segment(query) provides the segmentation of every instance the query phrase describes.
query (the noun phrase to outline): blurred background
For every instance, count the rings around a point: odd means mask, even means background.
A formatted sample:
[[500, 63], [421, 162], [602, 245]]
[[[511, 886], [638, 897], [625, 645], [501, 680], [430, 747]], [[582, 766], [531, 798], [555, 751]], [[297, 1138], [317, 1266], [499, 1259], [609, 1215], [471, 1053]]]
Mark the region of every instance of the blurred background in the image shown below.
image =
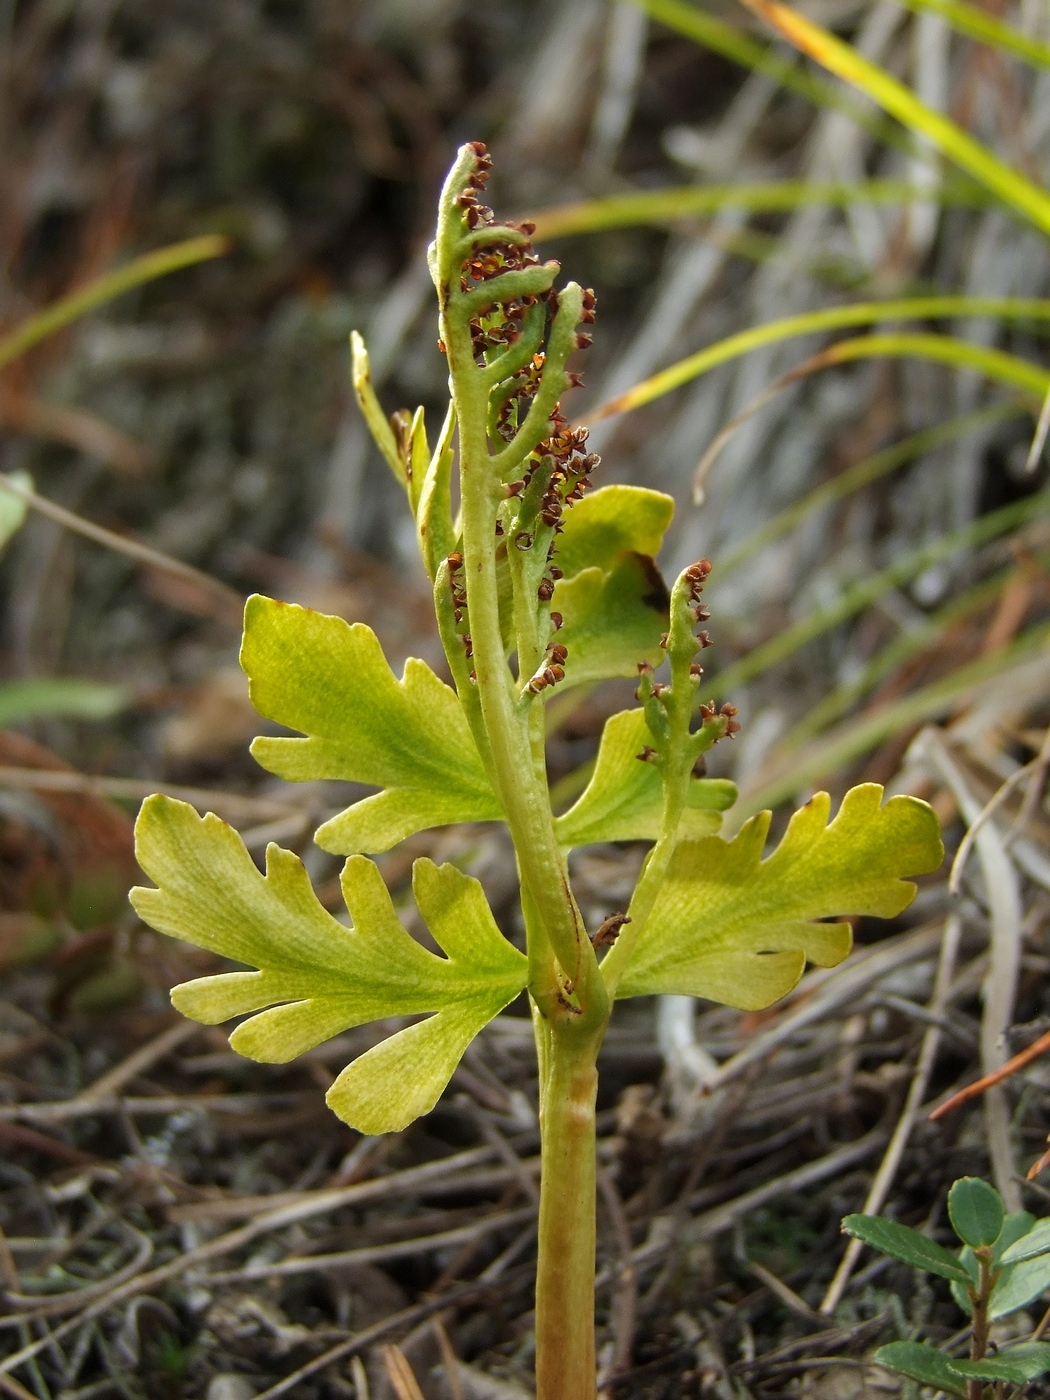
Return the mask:
[[[0, 12], [0, 466], [38, 500], [0, 506], [0, 855], [0, 1224], [21, 1245], [8, 1255], [8, 1294], [66, 1298], [0, 1334], [0, 1344], [31, 1349], [55, 1317], [82, 1316], [72, 1291], [148, 1270], [114, 1221], [150, 1240], [150, 1269], [260, 1211], [242, 1202], [354, 1182], [466, 1150], [519, 1154], [493, 1187], [398, 1195], [394, 1215], [340, 1214], [264, 1237], [263, 1255], [370, 1247], [452, 1228], [530, 1198], [513, 1173], [534, 1152], [527, 1023], [504, 1016], [471, 1053], [434, 1120], [375, 1150], [326, 1114], [318, 1091], [373, 1032], [355, 1032], [288, 1070], [244, 1066], [214, 1033], [172, 1019], [166, 989], [207, 962], [142, 930], [124, 903], [135, 873], [130, 831], [138, 800], [158, 786], [220, 812], [259, 851], [270, 837], [299, 850], [332, 908], [339, 865], [310, 844], [310, 830], [348, 799], [336, 784], [291, 789], [257, 770], [246, 747], [259, 728], [237, 662], [240, 599], [255, 590], [372, 624], [396, 669], [409, 653], [440, 664], [426, 583], [402, 495], [369, 439], [349, 389], [347, 335], [363, 331], [382, 404], [442, 416], [447, 395], [425, 256], [437, 190], [458, 143], [483, 139], [494, 155], [493, 206], [538, 223], [537, 245], [599, 298], [595, 342], [570, 408], [604, 459], [595, 484], [626, 480], [672, 493], [679, 507], [662, 562], [669, 577], [701, 554], [712, 558], [710, 691], [739, 707], [743, 730], [709, 765], [742, 787], [738, 816], [869, 778], [933, 800], [952, 847], [998, 791], [957, 895], [940, 872], [897, 926], [857, 928], [869, 980], [813, 982], [827, 1006], [796, 1034], [791, 1003], [765, 1030], [776, 1072], [749, 1046], [761, 1028], [732, 1012], [632, 1004], [607, 1049], [602, 1106], [611, 1197], [602, 1235], [608, 1395], [850, 1394], [848, 1365], [829, 1390], [790, 1358], [755, 1362], [801, 1335], [833, 1285], [845, 1350], [862, 1356], [889, 1304], [875, 1282], [832, 1285], [838, 1214], [860, 1207], [905, 1099], [923, 1038], [953, 1010], [939, 1068], [916, 1102], [1003, 1060], [1045, 1027], [1050, 827], [1041, 797], [1049, 716], [1047, 455], [1033, 438], [1047, 388], [1048, 230], [944, 159], [920, 124], [899, 125], [735, 5], [674, 0], [489, 0], [5, 0]], [[528, 1234], [495, 1225], [473, 1246], [436, 1246], [390, 1268], [369, 1261], [279, 1286], [162, 1279], [13, 1372], [16, 1395], [264, 1395], [338, 1339], [473, 1278], [517, 1244], [500, 1301], [441, 1312], [460, 1373], [418, 1317], [375, 1338], [424, 1335], [414, 1361], [426, 1395], [520, 1395], [528, 1374]], [[795, 9], [835, 32], [1038, 189], [1045, 185], [1050, 117], [1050, 11], [1043, 0], [804, 0]], [[1045, 1096], [1030, 1086], [946, 1130], [914, 1129], [895, 1186], [902, 1217], [962, 1169], [990, 1173], [1018, 1206], [1017, 1180], [1047, 1132]], [[146, 252], [207, 233], [226, 236], [229, 251], [127, 290], [16, 355], [12, 338], [36, 313]], [[381, 860], [390, 886], [403, 892], [413, 855], [453, 856], [485, 881], [512, 933], [513, 859], [498, 832], [448, 831], [419, 837]], [[605, 717], [629, 702], [631, 686], [612, 684], [561, 715], [550, 758], [562, 801], [577, 791]], [[642, 854], [629, 846], [581, 852], [577, 873], [589, 918], [620, 906]], [[365, 1369], [346, 1354], [295, 1382], [301, 1396], [367, 1395]], [[793, 316], [800, 321], [743, 354], [714, 354], [631, 397], [634, 387], [735, 335]], [[948, 913], [962, 949], [928, 1010]], [[374, 1393], [400, 1395], [383, 1364], [362, 1342]], [[891, 301], [832, 330], [817, 312]], [[751, 1266], [789, 1278], [788, 1303]], [[688, 1246], [660, 1225], [692, 1219]], [[699, 1315], [700, 1284], [725, 1304]], [[721, 1062], [718, 1093], [696, 1099]], [[205, 1096], [240, 1103], [206, 1114]]]

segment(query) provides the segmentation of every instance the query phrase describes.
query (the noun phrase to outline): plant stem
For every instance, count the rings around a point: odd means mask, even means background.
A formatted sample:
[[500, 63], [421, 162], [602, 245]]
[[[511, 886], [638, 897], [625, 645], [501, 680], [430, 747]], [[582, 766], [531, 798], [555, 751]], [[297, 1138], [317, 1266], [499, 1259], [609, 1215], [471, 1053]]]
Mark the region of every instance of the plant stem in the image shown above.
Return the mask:
[[[448, 355], [459, 433], [464, 571], [477, 691], [485, 737], [490, 747], [497, 792], [504, 807], [522, 875], [561, 968], [572, 983], [584, 1018], [591, 1025], [607, 1021], [608, 1003], [595, 958], [570, 889], [564, 863], [554, 833], [545, 777], [534, 765], [528, 710], [519, 706], [504, 651], [500, 621], [494, 543], [497, 506], [503, 495], [502, 485], [493, 471], [487, 436], [487, 388], [474, 363], [468, 322], [455, 315], [442, 315], [442, 332]], [[540, 1004], [545, 1014], [555, 1014], [554, 1006]]]
[[562, 1023], [549, 1039], [546, 1072], [541, 1083], [541, 1187], [536, 1298], [536, 1358], [537, 1400], [594, 1400], [596, 1389], [594, 1326], [595, 1217], [596, 1201], [595, 1118], [597, 1036], [579, 1036], [574, 1026]]
[[[475, 678], [454, 669], [458, 686], [467, 685], [464, 705], [506, 816], [518, 862], [530, 968], [529, 982], [539, 1063], [542, 1166], [536, 1304], [537, 1400], [595, 1400], [594, 1287], [596, 1180], [595, 1143], [596, 1059], [612, 1005], [569, 882], [565, 858], [555, 836], [545, 768], [542, 707], [520, 693], [524, 676], [514, 678], [507, 660], [500, 609], [495, 542], [498, 509], [505, 496], [502, 472], [524, 464], [547, 431], [559, 391], [568, 383], [563, 364], [575, 344], [582, 292], [564, 289], [548, 335], [547, 364], [524, 420], [508, 444], [490, 451], [490, 398], [495, 370], [477, 364], [470, 319], [516, 289], [536, 296], [551, 286], [555, 264], [498, 274], [483, 287], [468, 288], [461, 278], [464, 261], [484, 234], [467, 232], [459, 198], [475, 159], [472, 148], [464, 147], [445, 185], [431, 262], [441, 302], [441, 333], [448, 360], [459, 445], [463, 583]], [[512, 557], [507, 565], [516, 570], [518, 668], [526, 678], [544, 655], [532, 618], [537, 606], [537, 584], [522, 561]], [[504, 230], [494, 237], [505, 243], [522, 235]], [[451, 629], [446, 625], [442, 640], [454, 648]], [[546, 313], [530, 313], [539, 328]]]
[[[986, 1357], [989, 1338], [989, 1301], [997, 1275], [991, 1264], [990, 1251], [985, 1246], [976, 1251], [980, 1272], [979, 1286], [972, 1295], [973, 1303], [970, 1361], [982, 1361]], [[982, 1400], [984, 1385], [980, 1379], [972, 1378], [967, 1382], [967, 1400]]]

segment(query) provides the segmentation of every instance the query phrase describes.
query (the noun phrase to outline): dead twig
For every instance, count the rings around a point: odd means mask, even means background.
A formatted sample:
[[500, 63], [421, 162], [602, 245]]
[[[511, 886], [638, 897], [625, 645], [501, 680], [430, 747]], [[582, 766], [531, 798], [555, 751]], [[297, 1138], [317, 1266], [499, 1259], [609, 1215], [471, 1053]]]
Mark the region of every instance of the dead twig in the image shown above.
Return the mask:
[[440, 1313], [431, 1319], [431, 1326], [437, 1340], [452, 1400], [465, 1400], [460, 1374], [459, 1362]]
[[277, 1107], [294, 1107], [316, 1099], [315, 1093], [303, 1091], [264, 1094], [180, 1095], [122, 1098], [118, 1096], [86, 1101], [76, 1098], [64, 1101], [20, 1104], [0, 1107], [0, 1122], [24, 1121], [46, 1123], [64, 1122], [98, 1114], [125, 1113], [135, 1116], [148, 1115], [166, 1115], [187, 1111], [216, 1112], [239, 1116]]
[[508, 1286], [509, 1281], [503, 1280], [498, 1282], [475, 1283], [439, 1297], [431, 1299], [394, 1314], [329, 1349], [257, 1396], [255, 1400], [275, 1400], [293, 1390], [306, 1379], [336, 1362], [356, 1354], [393, 1332], [409, 1328], [421, 1321], [452, 1306], [473, 1301], [498, 1288]]
[[95, 1299], [111, 1292], [143, 1271], [153, 1254], [153, 1244], [151, 1238], [122, 1221], [122, 1226], [137, 1242], [137, 1253], [126, 1265], [105, 1279], [82, 1288], [51, 1296], [42, 1301], [40, 1297], [7, 1291], [4, 1295], [4, 1301], [8, 1306], [20, 1310], [16, 1316], [0, 1317], [0, 1328], [20, 1325], [45, 1318], [59, 1316], [82, 1308]]
[[437, 1177], [449, 1175], [458, 1166], [472, 1166], [491, 1157], [492, 1149], [484, 1146], [376, 1180], [337, 1190], [317, 1192], [312, 1199], [273, 1211], [249, 1224], [206, 1242], [167, 1263], [116, 1286], [111, 1286], [108, 1291], [46, 1337], [27, 1344], [0, 1362], [0, 1375], [7, 1374], [31, 1360], [47, 1347], [119, 1303], [152, 1290], [186, 1272], [236, 1249], [271, 1231], [353, 1203], [381, 1198], [405, 1189], [413, 1190]]
[[384, 1367], [398, 1400], [424, 1400], [419, 1384], [405, 1355], [396, 1344], [389, 1344], [382, 1349]]
[[103, 1101], [114, 1096], [130, 1081], [189, 1039], [201, 1029], [197, 1023], [180, 1019], [101, 1076], [77, 1095], [73, 1102], [82, 1104]]
[[742, 1221], [735, 1226], [734, 1255], [735, 1260], [792, 1312], [809, 1325], [824, 1329], [832, 1325], [827, 1317], [813, 1308], [786, 1283], [762, 1265], [748, 1256]]
[[1015, 1074], [1050, 1049], [1050, 1031], [1046, 1032], [996, 1070], [956, 1092], [930, 1112], [930, 1121], [936, 1121]]
[[[1015, 827], [1018, 831], [1023, 829], [1039, 796], [1041, 789], [1039, 780], [1045, 773], [1050, 760], [1050, 728], [1043, 749], [1038, 756], [1006, 779], [968, 827], [953, 860], [949, 880], [949, 892], [954, 895], [959, 894], [966, 862], [985, 823], [994, 815], [1016, 788], [1031, 779]], [[1030, 804], [1029, 797], [1034, 795], [1034, 802]]]
[[374, 1263], [409, 1257], [453, 1245], [472, 1242], [505, 1228], [534, 1220], [536, 1212], [532, 1205], [526, 1208], [484, 1217], [478, 1221], [436, 1234], [329, 1254], [309, 1255], [247, 1266], [241, 1269], [200, 1275], [199, 1280], [202, 1286], [247, 1282], [260, 1279], [294, 1276], [367, 1263]]
[[609, 1216], [619, 1254], [612, 1307], [613, 1354], [599, 1381], [599, 1395], [607, 1400], [608, 1394], [606, 1387], [609, 1379], [629, 1369], [632, 1357], [637, 1319], [638, 1290], [630, 1228], [619, 1193], [608, 1171], [600, 1165], [597, 1172], [597, 1183], [600, 1196]]

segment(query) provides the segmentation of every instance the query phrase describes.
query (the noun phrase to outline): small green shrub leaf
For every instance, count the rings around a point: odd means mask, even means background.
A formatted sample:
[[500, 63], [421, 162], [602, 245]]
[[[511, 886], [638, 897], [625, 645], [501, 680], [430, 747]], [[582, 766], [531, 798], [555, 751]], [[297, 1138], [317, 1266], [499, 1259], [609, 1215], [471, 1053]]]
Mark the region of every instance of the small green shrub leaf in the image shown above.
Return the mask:
[[[641, 708], [612, 715], [603, 729], [596, 765], [588, 785], [576, 803], [554, 823], [559, 842], [566, 848], [598, 842], [621, 840], [656, 840], [659, 834], [663, 805], [663, 789], [660, 771], [653, 763], [638, 760], [644, 749], [655, 744]], [[721, 813], [731, 806], [736, 796], [736, 786], [728, 780], [694, 778], [690, 782], [688, 803], [679, 827], [682, 837], [696, 837], [717, 833], [721, 824]]]
[[875, 1362], [920, 1383], [954, 1395], [965, 1396], [967, 1392], [966, 1383], [952, 1368], [948, 1358], [934, 1347], [912, 1341], [900, 1341], [881, 1346], [874, 1354]]
[[675, 509], [673, 498], [663, 493], [640, 487], [618, 484], [591, 491], [564, 514], [564, 530], [557, 538], [556, 562], [568, 580], [583, 570], [595, 566], [608, 569], [617, 556], [626, 551], [654, 557], [658, 553]]
[[944, 855], [935, 815], [927, 804], [905, 795], [881, 805], [882, 787], [866, 783], [847, 792], [835, 821], [827, 825], [831, 799], [822, 792], [793, 815], [781, 844], [767, 860], [762, 859], [770, 818], [768, 811], [754, 816], [730, 843], [717, 836], [681, 842], [672, 857], [665, 880], [619, 987], [620, 997], [666, 992], [691, 994], [745, 1009], [763, 1008], [788, 992], [802, 975], [806, 961], [832, 967], [845, 957], [851, 945], [850, 924], [819, 922], [831, 916], [848, 914], [892, 917], [901, 912], [914, 897], [915, 887], [903, 877], [936, 869]]
[[283, 1063], [348, 1028], [385, 1017], [437, 1013], [424, 1023], [407, 1028], [353, 1062], [334, 1083], [327, 1099], [336, 1113], [365, 1134], [399, 1130], [434, 1105], [472, 1037], [521, 991], [527, 979], [527, 961], [499, 932], [479, 883], [450, 866], [419, 859], [412, 880], [419, 910], [446, 957], [427, 952], [400, 924], [377, 866], [360, 855], [349, 858], [342, 873], [342, 889], [354, 926], [346, 927], [320, 906], [298, 857], [271, 844], [263, 875], [235, 831], [211, 814], [201, 819], [191, 806], [156, 795], [144, 803], [136, 827], [137, 854], [142, 868], [158, 887], [132, 890], [132, 901], [140, 916], [159, 931], [258, 969], [204, 977], [172, 989], [173, 1004], [188, 1017], [210, 1025], [254, 1011], [231, 1035], [232, 1048], [259, 1061]]
[[1050, 1371], [1050, 1343], [1030, 1342], [1009, 1347], [980, 1361], [950, 1360], [951, 1369], [962, 1377], [980, 1379], [1005, 1381], [1012, 1384], [1022, 1385]]
[[[1010, 1247], [1031, 1232], [1036, 1223], [1035, 1217], [1028, 1212], [1022, 1211], [1007, 1215], [1000, 1233], [992, 1249], [993, 1264], [1001, 1266]], [[959, 1251], [959, 1260], [967, 1270], [975, 1284], [979, 1283], [980, 1267], [974, 1251], [967, 1245]], [[951, 1286], [952, 1295], [961, 1309], [969, 1315], [972, 1311], [972, 1302], [966, 1289], [954, 1281]], [[1007, 1263], [998, 1281], [1002, 1286], [1013, 1265]]]
[[669, 591], [651, 556], [642, 553], [625, 552], [616, 557], [609, 568], [587, 567], [571, 578], [567, 577], [556, 584], [551, 607], [562, 614], [565, 624], [557, 639], [567, 647], [566, 676], [559, 689], [618, 676], [636, 676], [638, 663], [645, 660], [655, 665], [665, 658], [659, 642], [669, 626]]
[[993, 1251], [993, 1259], [996, 1264], [1003, 1262], [1006, 1251], [1015, 1243], [1030, 1233], [1037, 1222], [1031, 1212], [1021, 1211], [1006, 1216], [1002, 1231], [995, 1244]]
[[[991, 1248], [991, 1258], [996, 1267], [1001, 1266], [1002, 1258], [1012, 1244], [1029, 1233], [1037, 1219], [1027, 1211], [1016, 1211], [1011, 1215], [1007, 1215], [997, 1240]], [[969, 1245], [964, 1245], [959, 1251], [959, 1262], [976, 1285], [980, 1283], [980, 1264]], [[973, 1313], [973, 1304], [967, 1291], [957, 1282], [952, 1283], [952, 1296], [965, 1313]], [[1012, 1267], [1007, 1265], [1005, 1273]], [[999, 1281], [1004, 1281], [1004, 1274]]]
[[968, 1315], [972, 1315], [973, 1309], [973, 1303], [966, 1288], [957, 1280], [953, 1280], [950, 1284], [950, 1291], [954, 1300], [961, 1310]]
[[1050, 1217], [1036, 1222], [1025, 1234], [1015, 1239], [1002, 1253], [998, 1261], [1005, 1265], [1024, 1261], [1050, 1252]]
[[954, 1182], [948, 1194], [948, 1212], [954, 1230], [963, 1243], [975, 1248], [994, 1245], [1001, 1234], [1005, 1219], [1005, 1208], [999, 1193], [988, 1183], [977, 1177], [962, 1177]]
[[320, 827], [316, 839], [323, 849], [339, 854], [377, 853], [419, 830], [448, 823], [499, 818], [503, 814], [485, 772], [458, 697], [421, 661], [409, 657], [401, 682], [394, 677], [375, 635], [368, 626], [255, 595], [247, 601], [241, 663], [248, 676], [252, 703], [263, 716], [305, 734], [305, 738], [256, 738], [251, 751], [263, 768], [291, 781], [342, 779], [387, 789], [352, 806]]
[[965, 1285], [970, 1281], [969, 1273], [955, 1256], [943, 1246], [907, 1226], [881, 1216], [853, 1214], [843, 1218], [842, 1227], [844, 1232], [905, 1263]]
[[1050, 1253], [1041, 1255], [1016, 1263], [1004, 1265], [990, 1298], [989, 1314], [993, 1319], [1005, 1316], [1024, 1307], [1050, 1289]]
[[[974, 1287], [978, 1287], [980, 1282], [980, 1266], [974, 1251], [968, 1246], [964, 1246], [957, 1255], [959, 1261], [967, 1273]], [[950, 1290], [954, 1299], [959, 1307], [967, 1314], [972, 1314], [973, 1306], [968, 1287], [953, 1278], [950, 1285]]]

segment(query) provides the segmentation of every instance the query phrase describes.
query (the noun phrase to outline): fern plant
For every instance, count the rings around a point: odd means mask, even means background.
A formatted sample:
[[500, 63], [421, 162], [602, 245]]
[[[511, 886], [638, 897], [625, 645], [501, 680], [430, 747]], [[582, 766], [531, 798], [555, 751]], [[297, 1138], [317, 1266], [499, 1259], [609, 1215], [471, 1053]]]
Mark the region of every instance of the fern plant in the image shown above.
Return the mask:
[[[935, 817], [925, 803], [866, 784], [849, 792], [829, 826], [829, 796], [820, 793], [794, 816], [776, 852], [763, 860], [770, 813], [752, 818], [731, 842], [717, 834], [734, 785], [697, 775], [703, 753], [738, 728], [733, 707], [699, 703], [707, 560], [687, 567], [668, 591], [654, 560], [675, 508], [666, 494], [624, 485], [588, 489], [598, 461], [559, 406], [578, 376], [566, 364], [588, 341], [596, 298], [533, 253], [530, 226], [498, 222], [481, 201], [491, 162], [478, 142], [461, 148], [443, 189], [430, 259], [452, 399], [433, 447], [421, 411], [387, 420], [374, 397], [364, 345], [354, 337], [354, 385], [365, 417], [413, 512], [453, 688], [417, 659], [395, 678], [371, 629], [259, 596], [247, 602], [242, 658], [257, 711], [303, 737], [257, 738], [252, 752], [267, 770], [289, 780], [344, 779], [379, 789], [319, 828], [320, 847], [347, 857], [341, 880], [350, 926], [321, 907], [298, 857], [271, 845], [262, 874], [231, 827], [161, 795], [145, 803], [137, 826], [140, 865], [157, 886], [132, 892], [136, 909], [151, 926], [246, 966], [174, 988], [174, 1005], [206, 1025], [242, 1016], [230, 1044], [258, 1061], [285, 1062], [348, 1028], [387, 1017], [421, 1017], [350, 1063], [327, 1094], [333, 1111], [364, 1134], [398, 1132], [435, 1105], [472, 1037], [526, 990], [539, 1062], [542, 1171], [536, 1298], [536, 1369], [540, 1400], [586, 1400], [596, 1394], [594, 1331], [596, 1061], [617, 998], [681, 992], [752, 1010], [770, 1005], [796, 985], [808, 962], [831, 967], [850, 951], [851, 926], [830, 916], [899, 914], [915, 893], [905, 877], [935, 869], [943, 856]], [[402, 927], [373, 856], [419, 831], [450, 822], [505, 821], [516, 850], [526, 942], [522, 952], [500, 932], [479, 882], [449, 864], [415, 861], [415, 902], [444, 957], [425, 949]], [[639, 706], [608, 719], [588, 786], [566, 813], [552, 812], [545, 766], [545, 704], [554, 693], [624, 675], [637, 677]], [[622, 839], [652, 843], [628, 909], [588, 932], [573, 893], [567, 858], [573, 847]], [[459, 514], [452, 510], [453, 471], [458, 471]]]

